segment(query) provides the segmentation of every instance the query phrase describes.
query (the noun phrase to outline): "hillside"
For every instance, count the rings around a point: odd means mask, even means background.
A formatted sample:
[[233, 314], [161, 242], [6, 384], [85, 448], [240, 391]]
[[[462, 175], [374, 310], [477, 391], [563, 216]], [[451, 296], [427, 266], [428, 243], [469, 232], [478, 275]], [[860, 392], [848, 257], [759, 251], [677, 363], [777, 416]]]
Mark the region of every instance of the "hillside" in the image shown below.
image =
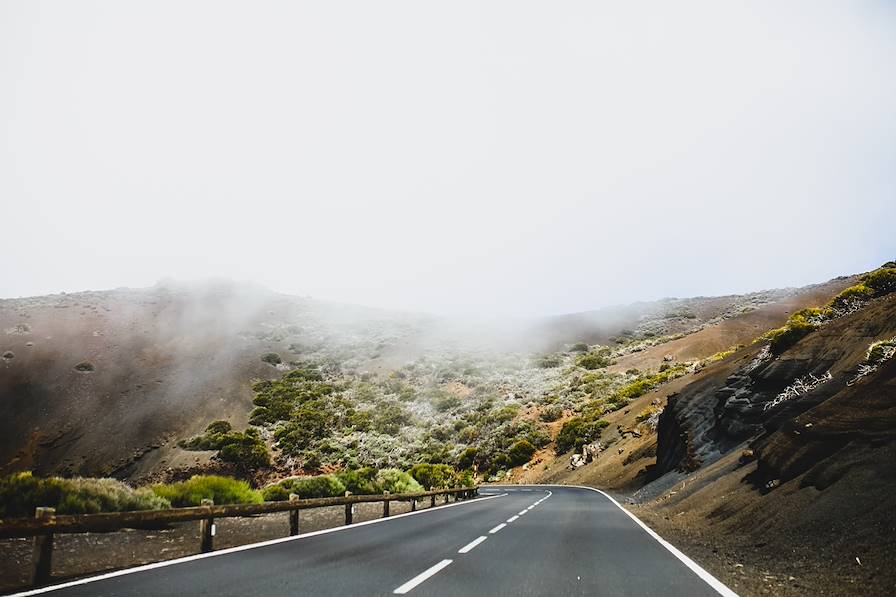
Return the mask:
[[[465, 441], [447, 441], [454, 456], [469, 446], [489, 442], [476, 428], [490, 423], [470, 420], [473, 407], [492, 413], [493, 424], [524, 422], [539, 439], [551, 431], [532, 415], [561, 372], [538, 361], [551, 348], [607, 336], [625, 347], [656, 342], [670, 334], [704, 333], [722, 322], [761, 319], [771, 305], [787, 305], [813, 290], [787, 290], [717, 298], [668, 300], [583, 314], [527, 322], [462, 322], [328, 303], [272, 293], [262, 288], [225, 282], [183, 284], [168, 282], [149, 288], [76, 293], [0, 301], [1, 351], [7, 354], [0, 364], [0, 473], [30, 469], [40, 474], [111, 476], [137, 479], [169, 472], [210, 466], [213, 452], [181, 450], [176, 443], [202, 432], [211, 421], [222, 419], [241, 429], [248, 423], [255, 395], [251, 385], [260, 380], [274, 380], [295, 367], [289, 363], [331, 363], [331, 380], [347, 385], [349, 397], [363, 409], [387, 404], [408, 412], [401, 423], [410, 442], [434, 431], [433, 418], [444, 414], [430, 403], [446, 393], [464, 401], [447, 400], [448, 416], [474, 424]], [[383, 384], [396, 376], [406, 376], [411, 398], [401, 400]], [[435, 432], [440, 444], [457, 433], [456, 429]], [[262, 354], [279, 354], [282, 364], [264, 363]], [[575, 353], [560, 353], [559, 362], [573, 358]], [[520, 435], [514, 426], [509, 438]]]
[[[704, 368], [647, 392], [622, 410], [606, 415], [610, 427], [600, 436], [601, 451], [594, 461], [572, 471], [564, 460], [545, 473], [541, 480], [593, 485], [616, 490], [660, 531], [738, 591], [749, 594], [837, 594], [861, 586], [867, 594], [888, 594], [894, 583], [890, 554], [894, 553], [893, 487], [896, 482], [896, 398], [891, 344], [896, 336], [896, 298], [891, 288], [878, 297], [845, 303], [834, 296], [856, 295], [843, 289], [860, 280], [853, 279], [842, 285], [832, 284], [788, 307], [789, 314], [807, 307], [822, 307], [816, 328], [769, 351], [769, 342], [748, 343], [735, 319], [711, 330], [718, 342], [745, 345]], [[614, 367], [661, 365], [660, 353], [702, 355], [706, 330], [660, 347], [666, 350], [618, 362]], [[781, 325], [766, 319], [766, 329]]]
[[878, 595], [894, 580], [884, 555], [893, 550], [892, 491], [896, 479], [893, 339], [896, 335], [895, 268], [889, 265], [871, 274], [845, 277], [809, 287], [712, 298], [673, 299], [531, 321], [463, 321], [321, 302], [228, 282], [194, 284], [162, 283], [151, 288], [78, 293], [0, 301], [0, 419], [2, 472], [119, 477], [135, 484], [184, 478], [199, 472], [223, 472], [262, 486], [287, 478], [372, 467], [408, 469], [419, 462], [448, 464], [483, 482], [543, 482], [589, 485], [611, 490], [629, 502], [646, 520], [742, 593], [835, 593], [858, 582]]

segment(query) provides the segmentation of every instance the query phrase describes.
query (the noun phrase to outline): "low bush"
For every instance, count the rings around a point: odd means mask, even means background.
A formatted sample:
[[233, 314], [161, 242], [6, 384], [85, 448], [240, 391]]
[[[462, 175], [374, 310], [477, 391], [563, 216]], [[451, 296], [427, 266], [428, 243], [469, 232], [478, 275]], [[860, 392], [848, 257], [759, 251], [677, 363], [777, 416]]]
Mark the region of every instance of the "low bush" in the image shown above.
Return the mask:
[[636, 422], [640, 423], [645, 421], [651, 417], [660, 410], [654, 407], [650, 407], [640, 412], [636, 417]]
[[311, 498], [334, 497], [343, 496], [346, 490], [345, 486], [335, 475], [321, 475], [312, 477], [286, 479], [275, 485], [266, 487], [263, 491], [264, 499], [268, 501], [280, 501], [288, 499], [290, 493], [294, 493], [305, 499]]
[[646, 375], [641, 377], [617, 390], [608, 400], [614, 406], [618, 408], [643, 395], [660, 385], [670, 380], [685, 374], [688, 369], [688, 364], [680, 363], [652, 375]]
[[508, 462], [511, 467], [522, 465], [530, 461], [534, 455], [536, 450], [535, 446], [527, 440], [522, 440], [515, 443], [509, 450], [507, 454]]
[[409, 474], [422, 486], [426, 489], [435, 488], [449, 488], [453, 486], [456, 476], [454, 468], [449, 465], [441, 464], [420, 463], [415, 465], [410, 469]]
[[850, 287], [841, 292], [829, 303], [830, 307], [839, 310], [849, 309], [853, 305], [878, 297], [886, 295], [896, 291], [896, 269], [888, 267], [886, 263], [882, 268], [863, 276], [861, 283]]
[[556, 405], [552, 405], [545, 408], [539, 413], [539, 417], [541, 421], [548, 422], [553, 422], [559, 420], [563, 415], [563, 411], [562, 407]]
[[393, 494], [406, 493], [416, 493], [424, 491], [423, 487], [408, 473], [395, 469], [384, 469], [380, 471], [370, 468], [344, 471], [335, 475], [322, 475], [311, 477], [286, 479], [263, 489], [263, 496], [266, 501], [283, 501], [288, 499], [291, 492], [299, 495], [302, 499], [343, 496], [346, 490], [356, 495], [376, 495], [388, 491]]
[[425, 490], [409, 473], [395, 469], [385, 469], [380, 471], [377, 477], [377, 482], [381, 491], [388, 491], [393, 494], [404, 493], [417, 493]]
[[556, 444], [556, 453], [561, 454], [573, 449], [579, 449], [584, 445], [593, 441], [599, 438], [601, 430], [609, 425], [609, 421], [601, 420], [591, 421], [587, 420], [583, 417], [573, 417], [564, 423], [557, 437]]
[[447, 412], [455, 409], [461, 405], [461, 400], [457, 396], [444, 392], [437, 395], [432, 398], [432, 403], [435, 409], [439, 412]]
[[472, 468], [480, 451], [474, 447], [469, 447], [462, 452], [458, 457], [457, 462], [457, 468], [460, 470], [464, 470]]
[[262, 501], [262, 496], [260, 492], [252, 489], [247, 482], [227, 477], [196, 475], [185, 481], [169, 484], [158, 484], [151, 487], [157, 496], [167, 499], [174, 507], [199, 506], [202, 499], [212, 499], [216, 505], [233, 504], [258, 503]]
[[576, 361], [577, 365], [589, 370], [593, 370], [603, 368], [612, 364], [612, 361], [605, 351], [600, 351], [598, 352], [592, 352], [584, 355]]
[[345, 490], [351, 491], [354, 495], [369, 495], [383, 493], [377, 482], [377, 469], [366, 467], [361, 469], [344, 471], [337, 474], [338, 480], [345, 486]]
[[536, 361], [536, 365], [540, 368], [544, 368], [546, 369], [559, 367], [563, 362], [562, 358], [558, 355], [547, 355], [542, 357]]
[[272, 353], [267, 353], [261, 356], [262, 361], [271, 365], [278, 365], [282, 363], [282, 360], [279, 354], [271, 352]]
[[866, 357], [866, 363], [870, 365], [875, 366], [892, 357], [896, 349], [896, 338], [891, 338], [893, 339], [879, 341], [872, 343], [869, 347]]
[[890, 268], [883, 268], [875, 271], [866, 275], [863, 280], [865, 286], [873, 290], [875, 296], [882, 296], [896, 291], [896, 269]]
[[182, 448], [190, 450], [219, 450], [218, 455], [222, 460], [233, 463], [242, 470], [249, 471], [271, 465], [270, 455], [266, 445], [262, 438], [258, 429], [248, 428], [242, 433], [233, 431], [231, 425], [227, 421], [219, 420], [210, 424], [203, 435], [194, 437], [179, 444]]
[[20, 472], [0, 479], [0, 517], [32, 517], [36, 507], [55, 507], [58, 514], [77, 514], [161, 509], [170, 508], [171, 503], [148, 488], [135, 489], [120, 481], [108, 478], [36, 478], [29, 472]]
[[588, 352], [588, 345], [583, 342], [573, 344], [569, 349], [569, 352], [574, 352], [583, 353]]
[[788, 349], [801, 339], [818, 328], [825, 320], [831, 316], [831, 310], [827, 308], [806, 308], [792, 314], [784, 326], [768, 332], [762, 337], [768, 341], [773, 354], [779, 354]]

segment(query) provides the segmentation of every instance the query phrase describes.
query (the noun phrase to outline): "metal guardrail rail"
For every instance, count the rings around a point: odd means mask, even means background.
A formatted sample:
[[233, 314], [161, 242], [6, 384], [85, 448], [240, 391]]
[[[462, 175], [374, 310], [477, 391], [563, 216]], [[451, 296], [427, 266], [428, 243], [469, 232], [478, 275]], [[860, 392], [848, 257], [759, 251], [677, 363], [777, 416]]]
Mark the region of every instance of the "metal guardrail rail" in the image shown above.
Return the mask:
[[341, 505], [345, 507], [345, 525], [353, 523], [353, 505], [361, 503], [383, 502], [383, 518], [390, 515], [390, 502], [410, 502], [412, 511], [416, 510], [418, 500], [430, 498], [430, 507], [435, 507], [437, 496], [444, 496], [445, 504], [453, 494], [456, 501], [476, 497], [479, 486], [470, 488], [434, 489], [424, 492], [397, 494], [352, 495], [349, 491], [342, 497], [303, 499], [292, 493], [288, 501], [266, 502], [256, 504], [214, 505], [212, 500], [202, 500], [202, 506], [154, 510], [74, 515], [56, 515], [54, 508], [36, 508], [35, 518], [16, 518], [0, 519], [0, 539], [34, 537], [32, 583], [35, 587], [47, 584], [51, 578], [53, 534], [73, 533], [111, 532], [127, 528], [151, 528], [171, 523], [199, 521], [200, 552], [213, 551], [214, 518], [246, 517], [279, 512], [289, 512], [289, 528], [291, 537], [299, 534], [299, 512], [303, 510]]

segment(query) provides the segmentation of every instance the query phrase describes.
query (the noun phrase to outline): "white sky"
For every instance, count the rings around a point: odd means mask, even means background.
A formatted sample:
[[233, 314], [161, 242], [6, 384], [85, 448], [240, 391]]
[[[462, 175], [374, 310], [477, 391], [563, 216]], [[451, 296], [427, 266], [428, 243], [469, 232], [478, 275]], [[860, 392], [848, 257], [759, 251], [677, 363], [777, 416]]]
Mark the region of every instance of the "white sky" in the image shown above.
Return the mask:
[[0, 297], [151, 284], [163, 277], [226, 276], [256, 281], [280, 291], [366, 304], [448, 312], [519, 315], [567, 312], [642, 299], [727, 293], [810, 283], [876, 266], [896, 256], [896, 4], [885, 2], [377, 2], [49, 2], [5, 0], [0, 9]]

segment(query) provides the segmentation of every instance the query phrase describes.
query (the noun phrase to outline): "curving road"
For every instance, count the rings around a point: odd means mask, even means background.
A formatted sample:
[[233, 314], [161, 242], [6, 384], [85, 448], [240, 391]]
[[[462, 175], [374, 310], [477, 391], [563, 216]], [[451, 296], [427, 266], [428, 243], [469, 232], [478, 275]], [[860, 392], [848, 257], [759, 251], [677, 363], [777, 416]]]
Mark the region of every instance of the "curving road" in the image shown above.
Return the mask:
[[62, 596], [110, 595], [147, 596], [182, 594], [218, 596], [365, 595], [461, 596], [478, 594], [519, 596], [550, 595], [654, 595], [692, 597], [735, 594], [651, 532], [604, 494], [584, 488], [549, 486], [484, 487], [479, 499], [276, 541], [167, 562], [23, 594], [51, 593]]

